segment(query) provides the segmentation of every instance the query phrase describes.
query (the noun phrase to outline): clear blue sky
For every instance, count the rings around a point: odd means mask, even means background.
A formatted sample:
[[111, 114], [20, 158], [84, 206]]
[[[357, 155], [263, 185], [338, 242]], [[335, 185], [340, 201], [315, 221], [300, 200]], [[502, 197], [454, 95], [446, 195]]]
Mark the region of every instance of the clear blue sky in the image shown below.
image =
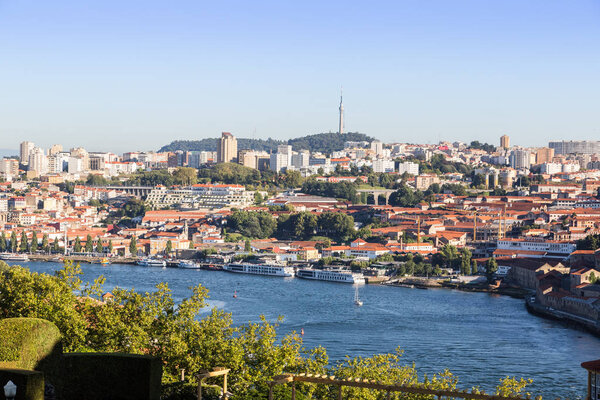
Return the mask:
[[347, 130], [363, 132], [386, 141], [433, 142], [440, 140], [482, 140], [497, 144], [500, 134], [509, 134], [516, 145], [542, 145], [550, 139], [600, 139], [600, 0], [524, 0], [298, 1], [168, 1], [136, 0], [68, 1], [0, 0], [0, 148], [17, 148], [19, 142], [28, 139], [46, 147], [55, 142], [70, 146], [82, 145], [91, 150], [116, 151], [154, 149], [175, 139], [194, 139], [218, 136], [221, 131], [230, 131], [239, 137], [287, 138], [336, 129], [340, 85], [344, 87]]

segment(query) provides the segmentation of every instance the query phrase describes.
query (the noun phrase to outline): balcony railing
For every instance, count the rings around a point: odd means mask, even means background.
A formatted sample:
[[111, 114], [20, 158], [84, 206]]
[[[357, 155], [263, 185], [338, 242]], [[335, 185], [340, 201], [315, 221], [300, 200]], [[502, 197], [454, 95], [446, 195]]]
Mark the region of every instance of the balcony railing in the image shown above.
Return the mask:
[[[203, 400], [203, 387], [208, 387], [215, 388], [219, 390], [221, 395], [221, 399], [226, 400], [232, 395], [227, 390], [227, 376], [230, 370], [222, 367], [218, 367], [210, 371], [201, 371], [197, 376], [198, 385], [197, 394], [197, 400]], [[218, 377], [223, 375], [223, 382], [222, 386], [214, 384], [206, 384], [205, 381], [210, 378]]]
[[[338, 387], [338, 400], [343, 400], [344, 387], [351, 387], [369, 389], [386, 393], [386, 398], [390, 399], [393, 392], [435, 396], [439, 400], [443, 398], [483, 400], [520, 400], [531, 399], [531, 397], [490, 395], [482, 391], [474, 390], [470, 392], [465, 390], [437, 389], [430, 388], [425, 384], [383, 384], [376, 381], [357, 378], [355, 379], [338, 379], [332, 376], [307, 374], [283, 374], [275, 377], [269, 384], [269, 392], [268, 399], [273, 400], [273, 391], [275, 386], [278, 385], [291, 383], [291, 400], [296, 400], [296, 390], [295, 383], [299, 382], [319, 384]], [[541, 400], [541, 395], [535, 399]]]

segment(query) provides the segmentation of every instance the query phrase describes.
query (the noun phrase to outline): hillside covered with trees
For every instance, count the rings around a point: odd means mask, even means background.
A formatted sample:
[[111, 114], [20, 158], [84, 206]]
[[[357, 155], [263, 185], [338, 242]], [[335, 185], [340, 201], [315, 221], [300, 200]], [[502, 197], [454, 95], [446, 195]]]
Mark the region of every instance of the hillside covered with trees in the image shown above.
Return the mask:
[[[162, 147], [157, 151], [161, 152], [188, 151], [216, 151], [217, 149], [218, 138], [205, 138], [200, 140], [176, 140]], [[259, 139], [237, 138], [238, 142], [238, 149], [249, 149], [270, 151], [276, 149], [278, 145], [285, 144], [287, 142], [271, 139]]]
[[[338, 133], [322, 133], [291, 139], [287, 141], [283, 140], [265, 139], [259, 139], [237, 138], [239, 150], [246, 149], [270, 151], [276, 150], [277, 146], [288, 144], [293, 146], [294, 150], [309, 150], [312, 152], [319, 152], [330, 153], [336, 151], [343, 150], [345, 141], [372, 141], [374, 139], [364, 134], [348, 132], [341, 135]], [[217, 146], [218, 138], [207, 138], [199, 140], [177, 140], [159, 149], [159, 152], [188, 151], [217, 151]]]

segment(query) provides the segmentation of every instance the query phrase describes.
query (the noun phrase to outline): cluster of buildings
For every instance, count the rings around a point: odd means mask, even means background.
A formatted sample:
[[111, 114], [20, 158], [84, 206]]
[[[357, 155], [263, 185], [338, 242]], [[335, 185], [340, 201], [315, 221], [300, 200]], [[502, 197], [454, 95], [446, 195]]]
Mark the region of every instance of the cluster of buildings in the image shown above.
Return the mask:
[[[289, 145], [282, 145], [272, 152], [238, 149], [237, 140], [231, 133], [223, 132], [215, 152], [131, 152], [119, 155], [76, 148], [65, 151], [59, 144], [45, 150], [30, 142], [22, 142], [19, 158], [3, 158], [0, 164], [0, 227], [6, 239], [12, 235], [43, 238], [61, 248], [72, 249], [76, 240], [83, 245], [89, 239], [106, 254], [131, 255], [133, 240], [139, 254], [157, 255], [169, 249], [181, 252], [195, 252], [211, 247], [228, 254], [240, 253], [243, 243], [227, 242], [227, 217], [236, 209], [268, 212], [276, 219], [287, 213], [307, 211], [317, 215], [328, 211], [347, 214], [355, 218], [357, 230], [362, 227], [358, 217], [368, 211], [385, 225], [370, 230], [371, 239], [324, 245], [315, 241], [282, 241], [272, 238], [251, 241], [251, 247], [281, 262], [296, 260], [315, 261], [323, 257], [341, 256], [346, 259], [372, 261], [386, 254], [414, 253], [429, 261], [445, 244], [469, 249], [482, 270], [488, 257], [496, 257], [499, 267], [497, 275], [512, 284], [535, 291], [538, 305], [597, 321], [600, 309], [600, 286], [594, 282], [600, 277], [600, 254], [595, 250], [576, 250], [576, 241], [600, 233], [600, 142], [583, 141], [553, 142], [542, 148], [511, 147], [509, 136], [503, 135], [497, 147], [474, 146], [459, 142], [442, 142], [434, 145], [370, 142], [346, 142], [343, 149], [329, 154], [294, 149]], [[125, 177], [139, 170], [173, 169], [182, 166], [196, 168], [220, 162], [235, 162], [250, 168], [280, 172], [292, 170], [324, 182], [356, 182], [363, 188], [369, 186], [369, 171], [389, 175], [392, 182], [404, 182], [420, 191], [447, 183], [464, 187], [466, 195], [458, 195], [449, 190], [438, 190], [413, 208], [387, 205], [391, 190], [373, 189], [374, 204], [355, 204], [337, 199], [290, 192], [276, 194], [260, 193], [263, 204], [255, 205], [256, 192], [239, 185], [214, 183], [174, 187], [98, 187], [77, 185], [71, 193], [61, 191], [58, 184], [70, 180], [82, 181], [91, 174], [106, 177]], [[133, 196], [143, 200], [150, 210], [127, 225], [107, 223], [113, 215], [119, 215]], [[506, 188], [508, 195], [482, 195], [482, 189]], [[444, 166], [469, 165], [471, 173]], [[385, 204], [378, 205], [378, 194], [385, 195]], [[340, 132], [343, 128], [343, 112], [340, 104]]]

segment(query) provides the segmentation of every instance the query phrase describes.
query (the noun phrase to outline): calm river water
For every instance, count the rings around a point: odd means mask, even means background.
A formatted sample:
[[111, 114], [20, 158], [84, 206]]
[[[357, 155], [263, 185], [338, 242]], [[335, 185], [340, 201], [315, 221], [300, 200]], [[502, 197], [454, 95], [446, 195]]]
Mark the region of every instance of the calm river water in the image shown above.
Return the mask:
[[[391, 352], [398, 347], [403, 349], [406, 364], [414, 363], [420, 372], [429, 374], [448, 369], [460, 378], [459, 387], [466, 388], [477, 385], [488, 392], [506, 375], [535, 379], [529, 390], [535, 395], [541, 394], [546, 398], [585, 397], [587, 374], [580, 366], [580, 362], [600, 358], [600, 339], [585, 332], [569, 328], [559, 323], [530, 315], [526, 310], [522, 300], [482, 293], [471, 293], [442, 289], [425, 290], [369, 285], [359, 287], [364, 306], [356, 307], [353, 303], [354, 287], [350, 285], [296, 279], [232, 274], [227, 272], [114, 265], [107, 266], [83, 264], [84, 281], [91, 281], [100, 275], [106, 276], [106, 291], [116, 286], [150, 292], [158, 282], [168, 282], [176, 300], [190, 295], [189, 287], [200, 283], [210, 290], [210, 304], [232, 313], [236, 323], [257, 321], [261, 313], [274, 322], [278, 315], [286, 317], [280, 327], [280, 333], [304, 329], [304, 342], [307, 347], [325, 346], [332, 361], [342, 359], [346, 356], [369, 356], [376, 353]], [[22, 264], [37, 272], [53, 272], [60, 264], [30, 262]], [[238, 297], [232, 298], [235, 290]]]

